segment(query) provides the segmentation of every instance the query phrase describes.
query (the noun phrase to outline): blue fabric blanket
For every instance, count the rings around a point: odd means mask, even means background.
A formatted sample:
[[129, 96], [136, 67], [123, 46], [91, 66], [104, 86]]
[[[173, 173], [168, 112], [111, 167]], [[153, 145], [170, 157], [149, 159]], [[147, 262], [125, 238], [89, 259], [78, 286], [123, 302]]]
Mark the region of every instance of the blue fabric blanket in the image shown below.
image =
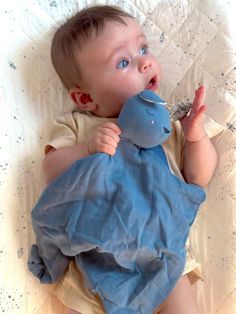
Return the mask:
[[200, 187], [186, 183], [173, 175], [170, 171], [163, 148], [160, 144], [151, 149], [144, 149], [134, 144], [129, 139], [123, 138], [120, 143], [116, 153], [113, 157], [100, 153], [76, 161], [70, 168], [47, 187], [44, 191], [32, 212], [32, 221], [36, 236], [37, 244], [32, 246], [28, 264], [31, 272], [40, 279], [41, 283], [51, 283], [57, 281], [63, 274], [71, 258], [75, 258], [77, 266], [83, 271], [92, 292], [99, 294], [107, 313], [114, 314], [151, 314], [166, 298], [183, 272], [185, 264], [185, 245], [189, 232], [189, 228], [193, 222], [200, 204], [205, 198], [204, 192]]

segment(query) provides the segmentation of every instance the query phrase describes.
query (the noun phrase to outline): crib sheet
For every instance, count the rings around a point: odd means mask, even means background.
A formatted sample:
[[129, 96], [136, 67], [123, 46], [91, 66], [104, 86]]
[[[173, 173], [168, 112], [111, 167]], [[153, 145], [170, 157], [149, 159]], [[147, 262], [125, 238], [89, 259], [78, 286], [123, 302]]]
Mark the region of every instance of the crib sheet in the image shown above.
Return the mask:
[[65, 314], [65, 307], [52, 297], [49, 291], [51, 287], [43, 286], [27, 271], [28, 250], [34, 241], [30, 218], [30, 212], [44, 186], [41, 165], [43, 150], [54, 118], [64, 112], [68, 112], [72, 107], [65, 90], [59, 81], [50, 63], [50, 42], [55, 25], [67, 16], [89, 4], [98, 3], [117, 4], [138, 18], [148, 36], [151, 47], [161, 63], [163, 76], [159, 94], [170, 103], [174, 104], [180, 100], [191, 100], [198, 84], [204, 83], [206, 90], [206, 102], [208, 106], [206, 123], [213, 142], [219, 154], [219, 164], [213, 179], [207, 190], [208, 201], [202, 206], [192, 230], [190, 241], [191, 249], [202, 266], [203, 280], [197, 283], [197, 297], [203, 314], [236, 314], [236, 46], [235, 19], [236, 5], [233, 0], [146, 0], [112, 0], [102, 1], [80, 0], [9, 0], [0, 2], [0, 30], [1, 34], [0, 83], [0, 198], [0, 313], [35, 314]]

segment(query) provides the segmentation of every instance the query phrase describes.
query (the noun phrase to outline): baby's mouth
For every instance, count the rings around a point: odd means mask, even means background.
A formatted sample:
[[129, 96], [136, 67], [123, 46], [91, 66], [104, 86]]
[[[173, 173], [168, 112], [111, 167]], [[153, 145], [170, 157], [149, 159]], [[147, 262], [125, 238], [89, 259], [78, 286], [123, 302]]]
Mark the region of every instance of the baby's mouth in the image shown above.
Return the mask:
[[152, 77], [147, 85], [145, 89], [152, 90], [152, 91], [156, 91], [157, 87], [157, 75], [156, 75]]

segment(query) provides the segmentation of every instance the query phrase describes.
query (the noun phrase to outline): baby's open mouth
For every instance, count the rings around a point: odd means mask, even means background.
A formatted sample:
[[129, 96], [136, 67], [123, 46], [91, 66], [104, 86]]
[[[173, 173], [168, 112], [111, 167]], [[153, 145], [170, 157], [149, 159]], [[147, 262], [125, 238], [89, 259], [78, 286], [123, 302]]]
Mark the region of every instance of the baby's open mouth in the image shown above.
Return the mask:
[[147, 85], [145, 89], [152, 90], [152, 91], [156, 91], [157, 87], [157, 75], [156, 75], [152, 77]]

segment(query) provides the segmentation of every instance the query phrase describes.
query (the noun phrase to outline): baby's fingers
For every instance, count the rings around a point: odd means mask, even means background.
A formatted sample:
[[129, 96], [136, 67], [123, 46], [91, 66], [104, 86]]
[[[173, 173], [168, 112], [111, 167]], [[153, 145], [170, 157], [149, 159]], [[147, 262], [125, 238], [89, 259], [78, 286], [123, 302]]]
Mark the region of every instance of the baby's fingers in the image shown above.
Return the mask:
[[200, 107], [204, 106], [204, 99], [205, 91], [204, 86], [200, 86], [195, 92], [195, 96], [192, 106], [191, 110], [195, 113], [197, 112]]
[[112, 156], [116, 153], [116, 147], [115, 147], [112, 145], [104, 143], [99, 143], [98, 148], [98, 152], [105, 153]]
[[120, 137], [119, 136], [113, 129], [107, 128], [101, 128], [100, 131], [100, 138], [107, 138], [107, 140], [112, 140], [118, 143], [120, 141]]
[[104, 136], [100, 139], [100, 143], [98, 143], [99, 147], [99, 150], [104, 153], [106, 153], [110, 155], [114, 155], [116, 151], [118, 145], [118, 141], [115, 140], [109, 136]]
[[106, 122], [102, 124], [100, 128], [103, 129], [108, 129], [114, 132], [118, 135], [122, 134], [121, 133], [121, 131], [118, 125], [112, 122]]

